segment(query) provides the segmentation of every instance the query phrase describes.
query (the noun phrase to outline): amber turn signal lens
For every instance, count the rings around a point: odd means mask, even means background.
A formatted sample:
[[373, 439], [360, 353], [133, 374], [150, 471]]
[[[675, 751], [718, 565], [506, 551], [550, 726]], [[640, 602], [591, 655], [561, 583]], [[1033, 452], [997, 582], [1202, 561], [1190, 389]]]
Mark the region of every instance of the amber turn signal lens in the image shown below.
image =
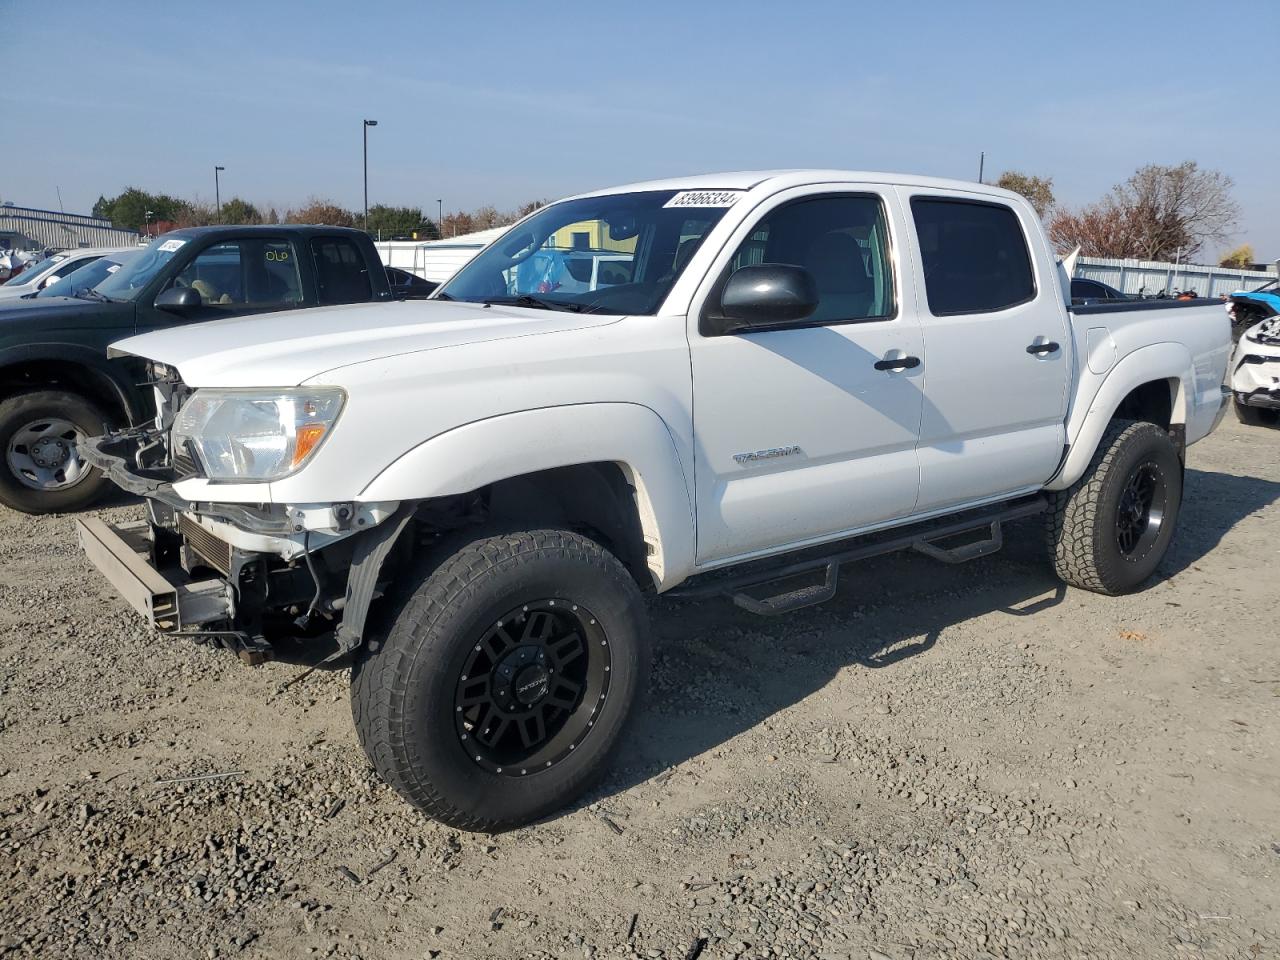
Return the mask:
[[297, 431], [295, 448], [291, 464], [295, 467], [304, 461], [319, 443], [326, 431], [325, 425], [316, 423], [308, 423], [300, 426]]

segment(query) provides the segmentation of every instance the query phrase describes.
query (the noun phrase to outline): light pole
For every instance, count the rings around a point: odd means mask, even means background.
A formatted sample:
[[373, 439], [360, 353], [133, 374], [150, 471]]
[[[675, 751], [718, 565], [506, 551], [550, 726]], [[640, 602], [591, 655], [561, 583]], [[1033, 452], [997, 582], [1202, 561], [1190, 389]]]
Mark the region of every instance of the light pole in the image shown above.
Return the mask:
[[220, 165], [215, 165], [215, 202], [218, 218], [221, 219], [220, 188], [219, 177], [219, 173], [225, 171], [225, 167]]
[[367, 136], [368, 128], [377, 125], [377, 120], [364, 119], [362, 128], [364, 153], [364, 227], [367, 231], [368, 199], [368, 173], [367, 150]]
[[437, 229], [438, 238], [443, 238], [442, 215], [442, 199], [438, 199], [437, 202], [438, 206]]

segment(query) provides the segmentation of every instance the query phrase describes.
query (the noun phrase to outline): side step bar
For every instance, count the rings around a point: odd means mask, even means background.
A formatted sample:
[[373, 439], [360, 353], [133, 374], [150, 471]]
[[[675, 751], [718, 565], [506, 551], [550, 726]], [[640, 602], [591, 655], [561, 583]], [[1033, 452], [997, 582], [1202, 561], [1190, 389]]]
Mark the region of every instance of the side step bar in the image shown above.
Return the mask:
[[[831, 554], [798, 561], [782, 566], [673, 590], [667, 595], [679, 599], [695, 599], [721, 595], [729, 595], [735, 604], [749, 612], [761, 615], [778, 615], [827, 601], [836, 594], [841, 565], [909, 549], [946, 563], [958, 564], [994, 553], [1003, 547], [1002, 523], [1044, 512], [1048, 505], [1041, 496], [997, 511], [984, 513], [943, 525], [904, 534]], [[762, 598], [753, 597], [745, 590], [790, 579], [821, 569], [825, 572], [823, 581]], [[985, 530], [985, 538], [953, 546], [941, 546], [939, 542]]]

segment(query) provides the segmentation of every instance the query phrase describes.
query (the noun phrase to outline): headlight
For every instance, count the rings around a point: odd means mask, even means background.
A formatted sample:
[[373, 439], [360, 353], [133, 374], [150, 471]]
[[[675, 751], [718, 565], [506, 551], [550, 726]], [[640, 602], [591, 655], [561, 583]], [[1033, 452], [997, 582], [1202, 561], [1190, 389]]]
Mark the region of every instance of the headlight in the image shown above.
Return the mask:
[[175, 451], [188, 450], [198, 461], [208, 479], [256, 481], [277, 480], [301, 468], [329, 434], [345, 402], [345, 393], [337, 388], [314, 387], [272, 391], [248, 390], [198, 389], [180, 409], [174, 424], [172, 437]]

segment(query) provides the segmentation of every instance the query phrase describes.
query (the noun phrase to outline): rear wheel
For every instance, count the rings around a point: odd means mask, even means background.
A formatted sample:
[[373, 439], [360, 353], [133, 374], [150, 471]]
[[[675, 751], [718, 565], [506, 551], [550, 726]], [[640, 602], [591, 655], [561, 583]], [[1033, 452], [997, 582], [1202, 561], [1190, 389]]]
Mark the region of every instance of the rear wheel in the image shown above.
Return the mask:
[[28, 392], [11, 397], [0, 403], [0, 447], [5, 457], [0, 474], [0, 502], [19, 511], [34, 514], [75, 511], [89, 506], [108, 485], [104, 476], [85, 462], [79, 450], [80, 443], [87, 437], [100, 435], [106, 432], [105, 416], [93, 403], [74, 393], [50, 390]]
[[605, 770], [649, 673], [648, 625], [638, 587], [618, 560], [595, 542], [568, 531], [539, 530], [481, 539], [463, 547], [428, 575], [399, 612], [385, 638], [370, 639], [352, 671], [352, 709], [361, 743], [380, 776], [409, 802], [437, 820], [462, 829], [490, 831], [519, 826], [558, 810], [579, 797]]
[[1169, 548], [1181, 504], [1183, 467], [1168, 432], [1153, 423], [1116, 420], [1108, 427], [1085, 474], [1069, 489], [1052, 495], [1046, 519], [1047, 547], [1056, 572], [1065, 583], [1100, 593], [1115, 595], [1132, 591], [1151, 576]]

